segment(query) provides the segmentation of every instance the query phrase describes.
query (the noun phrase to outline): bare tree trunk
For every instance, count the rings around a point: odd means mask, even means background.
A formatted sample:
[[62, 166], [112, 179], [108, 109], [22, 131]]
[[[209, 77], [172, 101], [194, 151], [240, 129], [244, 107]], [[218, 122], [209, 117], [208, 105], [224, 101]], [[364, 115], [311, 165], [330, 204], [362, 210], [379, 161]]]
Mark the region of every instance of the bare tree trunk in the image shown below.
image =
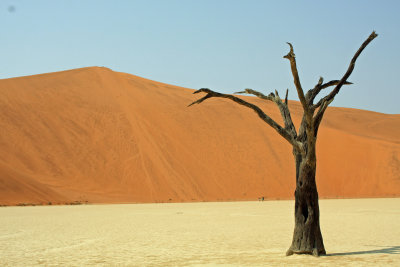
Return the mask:
[[311, 254], [315, 256], [325, 255], [326, 253], [320, 228], [319, 217], [319, 212], [318, 195], [315, 178], [316, 166], [315, 156], [309, 155], [303, 158], [299, 161], [300, 156], [295, 154], [296, 164], [296, 170], [299, 170], [296, 174], [295, 209], [295, 225], [292, 243], [286, 255], [299, 254]]

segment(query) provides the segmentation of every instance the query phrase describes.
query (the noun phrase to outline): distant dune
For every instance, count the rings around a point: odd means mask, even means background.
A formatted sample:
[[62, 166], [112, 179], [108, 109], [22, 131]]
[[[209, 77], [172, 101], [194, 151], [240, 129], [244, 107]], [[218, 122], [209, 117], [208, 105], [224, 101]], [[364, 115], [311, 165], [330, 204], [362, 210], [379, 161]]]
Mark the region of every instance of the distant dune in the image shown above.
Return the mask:
[[[211, 99], [203, 104], [186, 107], [199, 96], [192, 95], [193, 90], [161, 83], [99, 67], [91, 67], [60, 72], [0, 80], [0, 205], [12, 205], [23, 203], [69, 203], [77, 201], [95, 203], [255, 200], [262, 196], [268, 199], [292, 199], [295, 186], [294, 163], [291, 148], [278, 134], [259, 119], [253, 111], [224, 99]], [[317, 181], [320, 197], [326, 198], [349, 197], [385, 197], [400, 196], [400, 115], [390, 115], [361, 110], [342, 108], [328, 108], [320, 130], [317, 147]], [[273, 104], [253, 97], [244, 97], [249, 101], [258, 104], [275, 119], [281, 121], [279, 112]], [[290, 108], [297, 127], [300, 121], [301, 107], [296, 101], [290, 101]]]

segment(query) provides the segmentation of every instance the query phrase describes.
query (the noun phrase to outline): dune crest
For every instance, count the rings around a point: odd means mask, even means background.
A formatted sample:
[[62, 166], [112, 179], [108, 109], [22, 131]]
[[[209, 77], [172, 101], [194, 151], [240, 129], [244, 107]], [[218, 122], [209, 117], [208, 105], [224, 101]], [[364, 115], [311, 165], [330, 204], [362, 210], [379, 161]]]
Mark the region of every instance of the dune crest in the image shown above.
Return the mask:
[[[197, 97], [192, 94], [193, 90], [161, 83], [100, 67], [91, 67], [46, 74], [0, 80], [0, 130], [0, 205], [14, 205], [20, 203], [63, 203], [75, 201], [103, 203], [206, 201], [229, 200], [253, 200], [263, 196], [268, 199], [282, 199], [292, 198], [295, 186], [293, 161], [290, 146], [250, 110], [221, 99], [212, 100], [199, 106], [187, 107]], [[317, 180], [320, 197], [385, 197], [400, 196], [400, 115], [390, 115], [361, 110], [342, 108], [328, 108], [320, 130], [317, 147]], [[275, 119], [280, 121], [279, 111], [270, 103], [251, 97], [245, 97], [250, 101], [259, 105]], [[296, 101], [290, 101], [290, 106], [296, 126], [300, 123], [301, 106]]]

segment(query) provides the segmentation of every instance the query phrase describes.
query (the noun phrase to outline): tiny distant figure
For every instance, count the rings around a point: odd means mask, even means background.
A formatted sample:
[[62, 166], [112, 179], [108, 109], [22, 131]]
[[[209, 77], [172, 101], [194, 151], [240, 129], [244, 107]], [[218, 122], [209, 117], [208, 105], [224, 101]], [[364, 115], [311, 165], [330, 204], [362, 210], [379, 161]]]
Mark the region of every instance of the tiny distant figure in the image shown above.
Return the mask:
[[264, 201], [264, 196], [260, 197], [257, 199], [260, 201]]

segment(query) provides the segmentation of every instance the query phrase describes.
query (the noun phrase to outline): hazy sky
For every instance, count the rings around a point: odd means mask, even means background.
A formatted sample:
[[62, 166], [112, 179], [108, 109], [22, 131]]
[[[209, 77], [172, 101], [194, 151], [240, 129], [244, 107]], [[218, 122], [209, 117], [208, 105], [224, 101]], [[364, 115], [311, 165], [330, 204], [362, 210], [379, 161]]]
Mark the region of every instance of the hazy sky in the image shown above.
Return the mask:
[[373, 110], [379, 112], [400, 114], [399, 62], [400, 30], [400, 0], [319, 1], [185, 0], [146, 0], [140, 1], [62, 0], [0, 0], [0, 7], [0, 78], [5, 78], [51, 72], [89, 66], [105, 66], [117, 71], [126, 72], [154, 80], [195, 89], [206, 87], [229, 94], [244, 88], [253, 88], [267, 94], [276, 88], [282, 94], [289, 87], [289, 99], [297, 99], [288, 60], [282, 58], [288, 51], [287, 41], [293, 43], [302, 84], [305, 89], [313, 88], [321, 75], [327, 80], [340, 79], [344, 73], [353, 54], [374, 29], [380, 35], [364, 51], [357, 62], [355, 70], [349, 80], [355, 84], [344, 88], [331, 105]]

